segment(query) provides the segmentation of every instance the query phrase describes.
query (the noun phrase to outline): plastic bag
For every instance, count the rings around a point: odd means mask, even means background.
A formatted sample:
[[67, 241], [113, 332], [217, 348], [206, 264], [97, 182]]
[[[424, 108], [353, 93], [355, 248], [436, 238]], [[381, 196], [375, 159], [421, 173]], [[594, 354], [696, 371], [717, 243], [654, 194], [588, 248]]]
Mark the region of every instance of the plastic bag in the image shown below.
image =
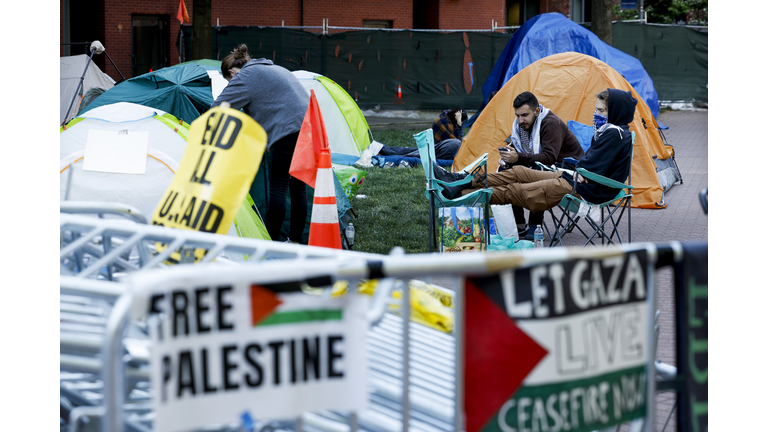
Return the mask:
[[516, 243], [519, 240], [518, 235], [517, 226], [511, 203], [506, 205], [491, 205], [491, 210], [494, 216], [497, 231], [500, 236], [505, 239], [509, 238], [513, 238]]
[[509, 238], [505, 239], [498, 235], [491, 235], [491, 241], [488, 247], [488, 251], [500, 251], [515, 250], [528, 249], [533, 248], [533, 242], [525, 240], [522, 240], [515, 242], [513, 238]]
[[354, 197], [358, 189], [362, 184], [367, 173], [366, 171], [357, 169], [352, 167], [347, 167], [339, 165], [335, 165], [333, 170], [341, 185], [344, 190], [346, 196], [350, 199]]

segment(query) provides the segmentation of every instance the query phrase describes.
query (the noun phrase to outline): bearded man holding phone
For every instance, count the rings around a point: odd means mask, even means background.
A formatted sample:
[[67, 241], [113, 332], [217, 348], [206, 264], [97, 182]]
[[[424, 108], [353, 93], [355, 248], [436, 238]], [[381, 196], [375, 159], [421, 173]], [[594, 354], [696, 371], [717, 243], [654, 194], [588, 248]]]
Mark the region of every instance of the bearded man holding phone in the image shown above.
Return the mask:
[[[539, 169], [536, 161], [546, 165], [562, 165], [564, 158], [570, 157], [579, 159], [585, 154], [578, 140], [563, 121], [551, 111], [540, 104], [534, 94], [526, 91], [518, 95], [513, 102], [513, 107], [515, 111], [515, 119], [510, 137], [505, 141], [507, 145], [499, 148], [500, 158], [498, 171], [502, 171], [518, 166]], [[520, 239], [533, 240], [535, 227], [542, 224], [544, 217], [544, 212], [530, 212], [527, 226], [525, 222], [523, 207], [512, 205]]]

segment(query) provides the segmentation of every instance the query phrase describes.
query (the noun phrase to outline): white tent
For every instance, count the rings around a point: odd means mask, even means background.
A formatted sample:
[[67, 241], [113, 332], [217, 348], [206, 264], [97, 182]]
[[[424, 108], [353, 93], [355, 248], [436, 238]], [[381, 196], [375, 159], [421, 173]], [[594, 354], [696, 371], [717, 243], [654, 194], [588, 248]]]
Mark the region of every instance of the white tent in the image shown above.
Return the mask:
[[[86, 72], [85, 68], [90, 56], [83, 54], [74, 56], [60, 57], [60, 125], [64, 122], [67, 111], [72, 103], [67, 120], [77, 115], [83, 96], [90, 90], [94, 88], [101, 88], [107, 90], [114, 87], [115, 83], [109, 76], [102, 72], [92, 60]], [[73, 98], [77, 89], [84, 71], [83, 84], [73, 103]]]
[[[132, 206], [139, 210], [149, 221], [175, 175], [184, 154], [189, 127], [187, 123], [182, 124], [176, 117], [161, 110], [126, 102], [121, 102], [95, 108], [84, 113], [60, 128], [60, 200], [81, 201], [116, 202]], [[228, 235], [254, 238], [269, 239], [263, 224], [246, 199], [229, 229]], [[126, 162], [131, 160], [138, 161], [143, 173], [125, 173], [132, 168]], [[230, 259], [241, 261], [243, 255], [235, 253], [226, 253]]]
[[[70, 121], [66, 128], [60, 128], [60, 196], [63, 201], [67, 193], [68, 177], [72, 175], [68, 199], [74, 201], [94, 201], [117, 202], [137, 207], [149, 220], [165, 191], [172, 180], [182, 158], [186, 145], [187, 124], [182, 125], [171, 115], [159, 110], [131, 103], [123, 102], [95, 108]], [[124, 172], [132, 170], [123, 163], [132, 159], [136, 161], [136, 152], [144, 153], [144, 174]], [[103, 160], [106, 164], [96, 163]]]

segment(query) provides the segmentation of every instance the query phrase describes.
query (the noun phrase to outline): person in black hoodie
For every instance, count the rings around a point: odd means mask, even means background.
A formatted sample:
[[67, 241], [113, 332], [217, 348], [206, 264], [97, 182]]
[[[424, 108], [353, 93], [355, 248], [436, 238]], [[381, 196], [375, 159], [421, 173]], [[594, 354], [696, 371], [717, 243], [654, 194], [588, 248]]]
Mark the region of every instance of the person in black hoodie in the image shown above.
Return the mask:
[[[572, 192], [576, 181], [576, 195], [591, 203], [601, 203], [609, 200], [619, 193], [617, 189], [591, 182], [575, 173], [576, 180], [569, 173], [560, 171], [556, 172], [540, 171], [515, 165], [512, 169], [487, 175], [488, 186], [493, 188], [491, 204], [514, 204], [528, 209], [533, 212], [546, 210], [557, 205], [564, 196]], [[632, 141], [628, 124], [633, 120], [637, 101], [630, 92], [613, 89], [607, 89], [597, 95], [595, 117], [595, 132], [589, 149], [576, 166], [622, 183], [626, 181], [631, 167]], [[486, 176], [482, 174], [476, 174], [470, 184], [445, 188], [444, 195], [450, 200], [484, 187]], [[451, 182], [461, 179], [463, 176], [447, 172], [435, 166], [435, 176], [442, 181]]]

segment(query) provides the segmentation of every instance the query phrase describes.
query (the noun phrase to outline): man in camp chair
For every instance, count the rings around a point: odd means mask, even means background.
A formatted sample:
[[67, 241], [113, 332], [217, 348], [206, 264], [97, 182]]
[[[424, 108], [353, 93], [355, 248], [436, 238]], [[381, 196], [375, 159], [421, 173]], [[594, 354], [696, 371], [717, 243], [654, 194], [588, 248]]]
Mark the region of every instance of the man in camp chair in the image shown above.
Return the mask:
[[[499, 171], [508, 170], [515, 166], [520, 166], [537, 169], [537, 162], [548, 166], [563, 162], [565, 158], [579, 159], [585, 154], [578, 140], [565, 123], [550, 110], [541, 105], [533, 93], [526, 91], [519, 94], [513, 101], [515, 116], [510, 137], [506, 139], [507, 146], [499, 148], [500, 157], [499, 164]], [[519, 235], [527, 240], [533, 240], [535, 226], [543, 224], [544, 212], [530, 212], [527, 227], [525, 221], [523, 208], [513, 204], [514, 213]]]
[[[563, 171], [554, 172], [533, 170], [522, 166], [513, 166], [512, 169], [487, 175], [488, 186], [492, 188], [491, 204], [514, 204], [528, 209], [534, 212], [547, 210], [557, 205], [566, 194], [572, 193], [575, 183], [575, 195], [591, 203], [603, 203], [616, 196], [619, 190], [589, 181], [577, 174], [575, 180], [570, 173]], [[637, 100], [631, 96], [631, 92], [614, 89], [607, 89], [597, 95], [596, 113], [607, 117], [607, 122], [597, 129], [589, 149], [578, 163], [578, 167], [622, 183], [627, 179], [631, 168], [632, 140], [628, 124], [633, 120]], [[447, 198], [452, 199], [475, 190], [485, 187], [485, 175], [477, 173], [470, 184], [445, 188], [443, 194]], [[465, 175], [450, 173], [435, 166], [435, 176], [440, 180], [451, 182], [461, 179]]]

